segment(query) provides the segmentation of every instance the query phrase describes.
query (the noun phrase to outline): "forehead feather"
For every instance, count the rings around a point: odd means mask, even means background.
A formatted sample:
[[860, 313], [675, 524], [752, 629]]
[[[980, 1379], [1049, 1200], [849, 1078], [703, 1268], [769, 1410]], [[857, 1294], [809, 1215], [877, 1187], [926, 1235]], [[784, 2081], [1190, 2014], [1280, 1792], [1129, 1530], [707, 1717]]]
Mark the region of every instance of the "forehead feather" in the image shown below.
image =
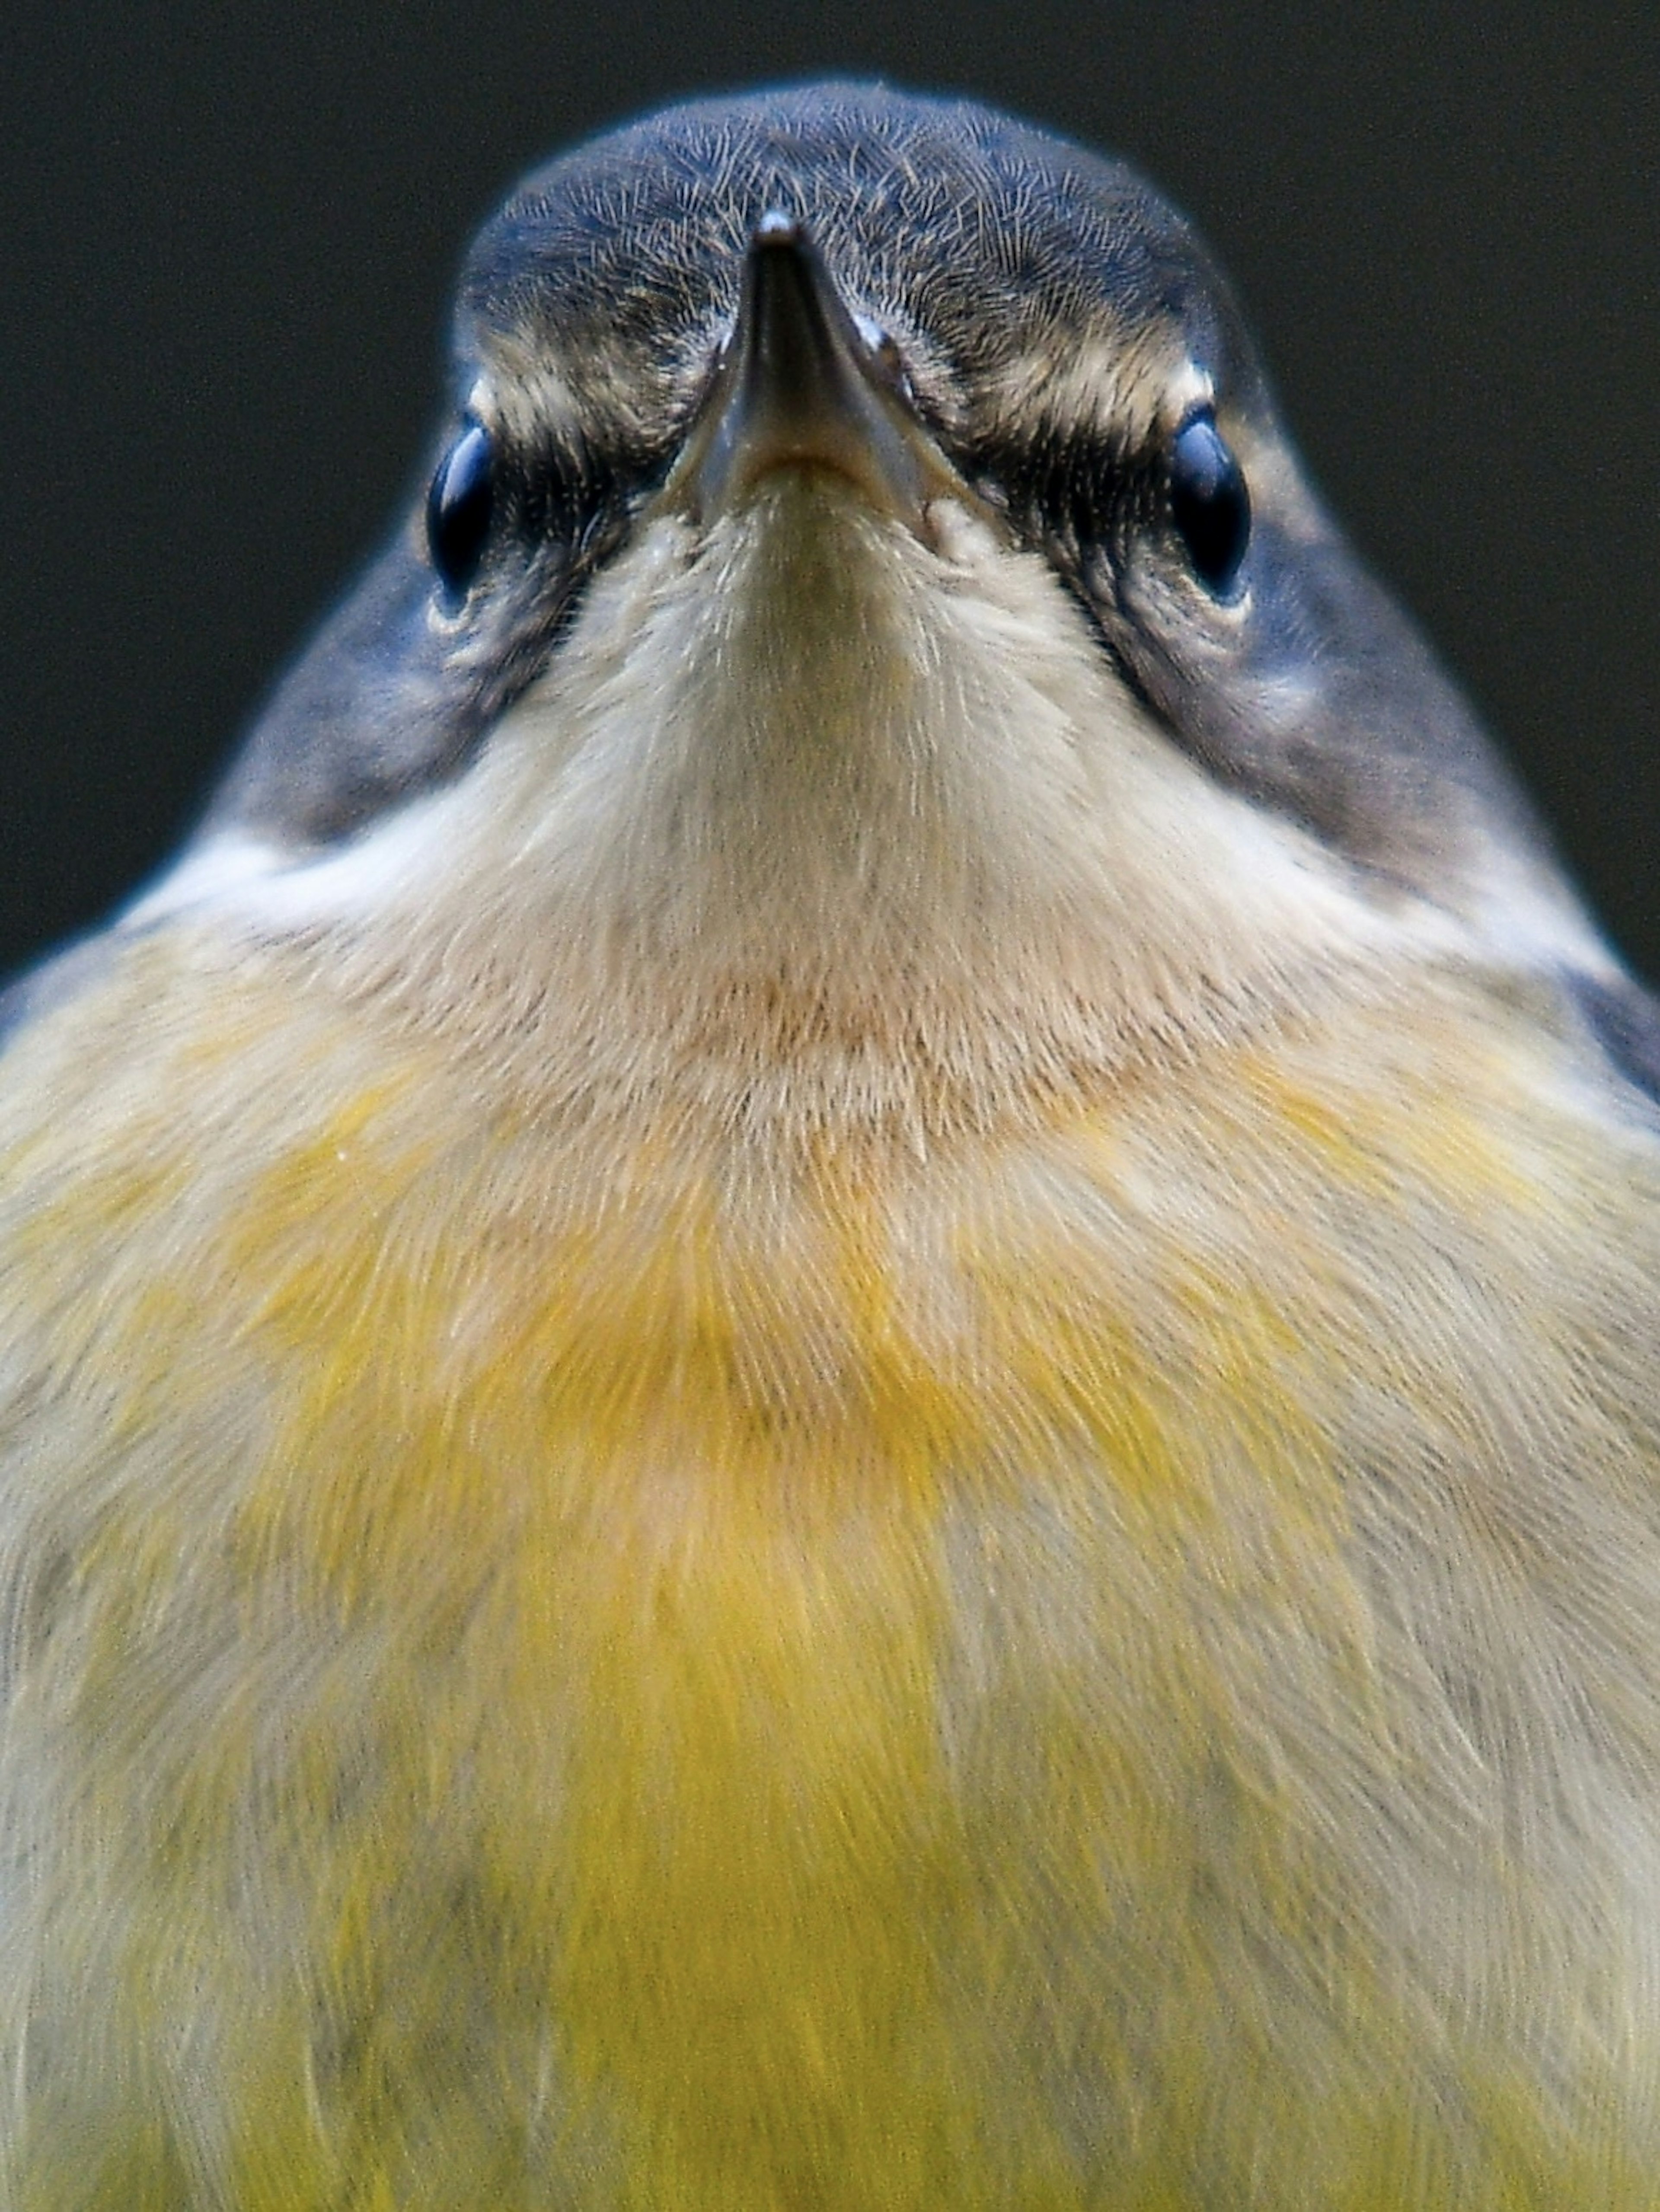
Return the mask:
[[553, 360], [575, 403], [637, 433], [678, 408], [734, 310], [745, 241], [760, 216], [775, 208], [806, 221], [846, 300], [893, 332], [920, 383], [973, 404], [982, 418], [1043, 405], [1047, 365], [1083, 347], [1146, 363], [1195, 350], [1218, 360], [1239, 349], [1220, 290], [1186, 226], [1131, 170], [971, 103], [914, 99], [875, 88], [832, 84], [671, 109], [562, 157], [532, 176], [478, 238], [464, 276], [459, 332], [462, 349], [521, 376]]

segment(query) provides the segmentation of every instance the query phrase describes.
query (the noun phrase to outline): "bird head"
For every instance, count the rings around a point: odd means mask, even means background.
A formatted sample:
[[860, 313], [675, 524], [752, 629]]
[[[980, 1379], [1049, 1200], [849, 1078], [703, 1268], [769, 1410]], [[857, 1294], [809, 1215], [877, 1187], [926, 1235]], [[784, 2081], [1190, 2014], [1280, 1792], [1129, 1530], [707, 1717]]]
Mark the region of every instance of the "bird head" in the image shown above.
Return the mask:
[[460, 1031], [532, 1040], [550, 1007], [585, 1036], [722, 1033], [745, 1054], [790, 1057], [817, 1036], [984, 1067], [1124, 1066], [1425, 960], [1595, 961], [1596, 940], [1456, 692], [1327, 520], [1301, 476], [1230, 297], [1188, 227], [1133, 173], [977, 106], [836, 84], [672, 109], [562, 158], [530, 178], [477, 240], [459, 289], [453, 405], [409, 520], [279, 691], [186, 860], [138, 915], [227, 899], [254, 930], [330, 940], [358, 986]]

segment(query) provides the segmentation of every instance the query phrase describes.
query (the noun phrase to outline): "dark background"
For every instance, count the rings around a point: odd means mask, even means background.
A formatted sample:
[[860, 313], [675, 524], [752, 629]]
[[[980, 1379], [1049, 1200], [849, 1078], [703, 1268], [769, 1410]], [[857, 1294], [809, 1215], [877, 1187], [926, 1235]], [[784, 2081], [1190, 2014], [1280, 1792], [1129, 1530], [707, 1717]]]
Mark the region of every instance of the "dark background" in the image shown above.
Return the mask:
[[385, 529], [440, 404], [446, 297], [467, 234], [518, 173], [562, 143], [675, 93], [837, 70], [981, 94], [1132, 156], [1198, 222], [1233, 275], [1310, 465], [1363, 548], [1414, 608], [1518, 760], [1619, 941], [1660, 978], [1660, 907], [1650, 840], [1660, 812], [1660, 753], [1651, 698], [1660, 617], [1660, 13], [1657, 6], [1222, 7], [1113, 0], [673, 6], [483, 0], [464, 6], [5, 0], [0, 23], [0, 384], [8, 525], [0, 533], [0, 967], [96, 917], [158, 864], [277, 670]]

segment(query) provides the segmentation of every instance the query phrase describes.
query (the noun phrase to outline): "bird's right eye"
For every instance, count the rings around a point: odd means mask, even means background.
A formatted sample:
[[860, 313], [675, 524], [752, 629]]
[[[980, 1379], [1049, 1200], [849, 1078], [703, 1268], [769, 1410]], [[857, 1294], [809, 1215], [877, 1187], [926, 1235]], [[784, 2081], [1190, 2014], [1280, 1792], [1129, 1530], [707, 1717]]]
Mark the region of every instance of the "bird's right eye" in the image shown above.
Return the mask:
[[495, 498], [496, 447], [490, 434], [480, 422], [469, 422], [435, 473], [427, 503], [427, 529], [432, 562], [445, 592], [453, 600], [464, 597], [477, 574], [488, 539]]
[[1207, 407], [1190, 415], [1176, 435], [1171, 450], [1171, 515], [1197, 577], [1213, 596], [1221, 598], [1231, 592], [1243, 562], [1250, 534], [1250, 501], [1244, 475], [1218, 428], [1213, 413]]

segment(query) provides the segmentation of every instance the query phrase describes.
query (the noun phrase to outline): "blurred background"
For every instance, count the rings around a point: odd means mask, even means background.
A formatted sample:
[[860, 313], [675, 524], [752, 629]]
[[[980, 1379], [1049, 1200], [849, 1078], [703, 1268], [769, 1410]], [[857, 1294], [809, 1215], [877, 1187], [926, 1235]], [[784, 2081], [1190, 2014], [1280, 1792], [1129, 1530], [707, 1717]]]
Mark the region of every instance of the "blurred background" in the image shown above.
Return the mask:
[[673, 94], [834, 70], [980, 94], [1132, 157], [1196, 221], [1231, 272], [1312, 471], [1366, 555], [1415, 612], [1519, 764], [1618, 942], [1660, 980], [1660, 903], [1651, 842], [1660, 817], [1660, 7], [1622, 5], [1201, 6], [1175, 0], [817, 0], [816, 5], [477, 0], [464, 7], [380, 0], [3, 0], [4, 131], [0, 135], [0, 394], [9, 490], [0, 544], [0, 969], [94, 921], [159, 865], [277, 672], [386, 529], [442, 400], [447, 295], [467, 235], [518, 174], [562, 143]]

